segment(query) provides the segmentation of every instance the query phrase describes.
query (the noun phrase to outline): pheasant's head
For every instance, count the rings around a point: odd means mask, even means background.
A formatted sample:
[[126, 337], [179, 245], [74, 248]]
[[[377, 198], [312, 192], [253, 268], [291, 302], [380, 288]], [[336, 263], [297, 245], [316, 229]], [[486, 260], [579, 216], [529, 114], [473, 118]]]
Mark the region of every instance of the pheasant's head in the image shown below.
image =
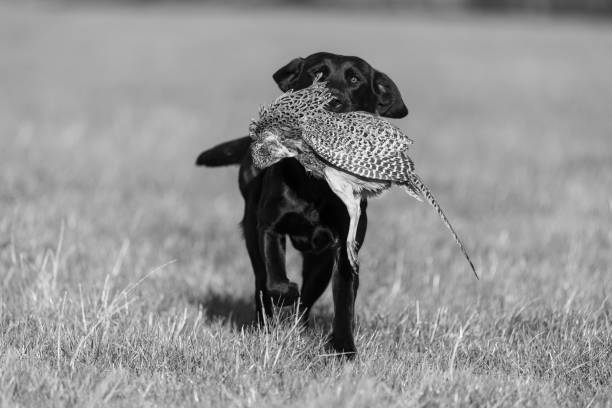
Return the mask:
[[280, 136], [276, 133], [269, 130], [264, 130], [261, 135], [251, 146], [251, 153], [254, 166], [260, 169], [266, 168], [276, 163], [285, 158], [293, 157], [297, 156], [298, 152], [285, 146]]

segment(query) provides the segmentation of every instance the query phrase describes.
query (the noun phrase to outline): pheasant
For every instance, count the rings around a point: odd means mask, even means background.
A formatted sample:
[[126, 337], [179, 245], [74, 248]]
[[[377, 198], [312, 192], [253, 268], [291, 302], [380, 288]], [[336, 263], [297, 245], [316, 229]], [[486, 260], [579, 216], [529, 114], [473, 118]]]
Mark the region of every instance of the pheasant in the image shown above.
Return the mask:
[[332, 190], [346, 206], [350, 218], [347, 239], [347, 256], [355, 273], [358, 265], [356, 235], [362, 199], [377, 196], [394, 185], [402, 186], [407, 193], [420, 201], [424, 198], [435, 210], [451, 233], [477, 278], [476, 270], [462, 242], [429, 189], [415, 172], [414, 164], [408, 155], [408, 148], [413, 142], [397, 127], [376, 115], [364, 112], [335, 113], [327, 111], [325, 107], [334, 98], [318, 76], [310, 87], [297, 91], [289, 91], [281, 95], [269, 106], [260, 108], [259, 118], [251, 121], [248, 132], [254, 140], [251, 146], [251, 154], [254, 166], [261, 169], [268, 167], [285, 158], [295, 157], [309, 174], [325, 179]]

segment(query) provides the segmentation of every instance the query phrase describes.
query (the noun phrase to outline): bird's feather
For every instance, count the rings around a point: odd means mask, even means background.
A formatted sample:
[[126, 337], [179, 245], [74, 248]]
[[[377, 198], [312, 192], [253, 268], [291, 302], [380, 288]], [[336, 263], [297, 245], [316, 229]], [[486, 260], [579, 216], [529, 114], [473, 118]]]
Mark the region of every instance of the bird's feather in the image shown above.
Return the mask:
[[376, 180], [398, 182], [407, 181], [406, 174], [414, 170], [414, 165], [411, 159], [405, 154], [412, 141], [397, 128], [389, 123], [370, 114], [358, 113], [334, 114], [327, 113], [322, 115], [305, 116], [301, 121], [302, 127], [302, 137], [315, 153], [331, 165], [339, 169], [358, 176]]
[[463, 244], [458, 235], [430, 190], [420, 178], [414, 173], [410, 173], [410, 185], [419, 192], [434, 209], [440, 217], [445, 225], [451, 232], [455, 240], [469, 264], [473, 272], [477, 279], [479, 278], [474, 266]]
[[249, 134], [253, 139], [257, 139], [260, 134], [265, 130], [273, 130], [288, 138], [299, 138], [301, 133], [300, 124], [300, 119], [306, 116], [316, 116], [322, 114], [328, 103], [334, 99], [325, 82], [319, 81], [321, 75], [319, 74], [311, 86], [307, 88], [295, 91], [289, 90], [278, 97], [274, 102], [269, 105], [260, 107], [259, 114], [257, 119], [252, 119], [249, 128]]

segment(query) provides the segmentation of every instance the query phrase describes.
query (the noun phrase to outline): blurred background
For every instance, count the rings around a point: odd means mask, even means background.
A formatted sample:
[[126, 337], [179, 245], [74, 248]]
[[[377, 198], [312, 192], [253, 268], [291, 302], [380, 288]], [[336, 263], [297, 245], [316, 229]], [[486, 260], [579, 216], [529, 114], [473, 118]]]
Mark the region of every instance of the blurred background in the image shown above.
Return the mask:
[[[500, 12], [516, 11], [546, 13], [576, 13], [596, 15], [608, 14], [612, 13], [612, 1], [608, 0], [378, 0], [243, 0], [48, 0], [52, 2], [74, 4], [97, 3], [105, 3], [145, 5], [181, 3], [202, 4], [213, 4], [234, 5], [250, 7], [255, 7], [264, 5], [273, 6], [339, 8], [356, 7], [374, 9], [407, 9], [405, 8], [436, 10], [484, 10]], [[40, 0], [29, 0], [34, 3]]]

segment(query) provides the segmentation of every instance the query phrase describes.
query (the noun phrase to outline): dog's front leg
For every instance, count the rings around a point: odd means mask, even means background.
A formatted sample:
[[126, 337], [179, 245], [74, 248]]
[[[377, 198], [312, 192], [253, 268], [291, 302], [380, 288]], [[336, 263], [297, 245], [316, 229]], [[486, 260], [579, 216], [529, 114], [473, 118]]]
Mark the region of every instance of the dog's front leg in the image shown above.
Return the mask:
[[[334, 316], [331, 334], [329, 336], [329, 345], [337, 352], [342, 353], [352, 359], [356, 353], [356, 349], [353, 335], [355, 324], [355, 302], [359, 285], [359, 274], [358, 265], [352, 266], [348, 256], [346, 241], [342, 240], [342, 244], [337, 249], [336, 257], [337, 261], [332, 276], [332, 287], [334, 306]], [[367, 200], [362, 200], [360, 204], [361, 208], [359, 222], [357, 228], [357, 235], [355, 251], [358, 252], [361, 246], [364, 241], [367, 227], [367, 216], [366, 212], [367, 204]], [[344, 221], [341, 228], [344, 228], [344, 234], [348, 233], [348, 222]]]
[[299, 296], [298, 285], [287, 278], [285, 263], [285, 254], [286, 240], [285, 235], [278, 233], [271, 229], [263, 230], [262, 243], [262, 251], [264, 258], [266, 273], [266, 284], [267, 292], [275, 304], [283, 306], [291, 305], [296, 302]]
[[338, 250], [337, 256], [338, 262], [336, 268], [334, 268], [332, 279], [332, 287], [334, 307], [334, 315], [332, 327], [332, 331], [329, 337], [329, 344], [336, 352], [345, 354], [349, 358], [355, 357], [356, 349], [353, 334], [355, 317], [354, 309], [356, 296], [359, 284], [359, 275], [354, 270], [348, 258], [346, 245], [344, 242]]
[[324, 292], [330, 282], [334, 268], [336, 267], [337, 261], [338, 247], [331, 247], [320, 253], [303, 253], [303, 279], [301, 291], [300, 308], [300, 316], [304, 325], [308, 324], [310, 311], [314, 304]]

